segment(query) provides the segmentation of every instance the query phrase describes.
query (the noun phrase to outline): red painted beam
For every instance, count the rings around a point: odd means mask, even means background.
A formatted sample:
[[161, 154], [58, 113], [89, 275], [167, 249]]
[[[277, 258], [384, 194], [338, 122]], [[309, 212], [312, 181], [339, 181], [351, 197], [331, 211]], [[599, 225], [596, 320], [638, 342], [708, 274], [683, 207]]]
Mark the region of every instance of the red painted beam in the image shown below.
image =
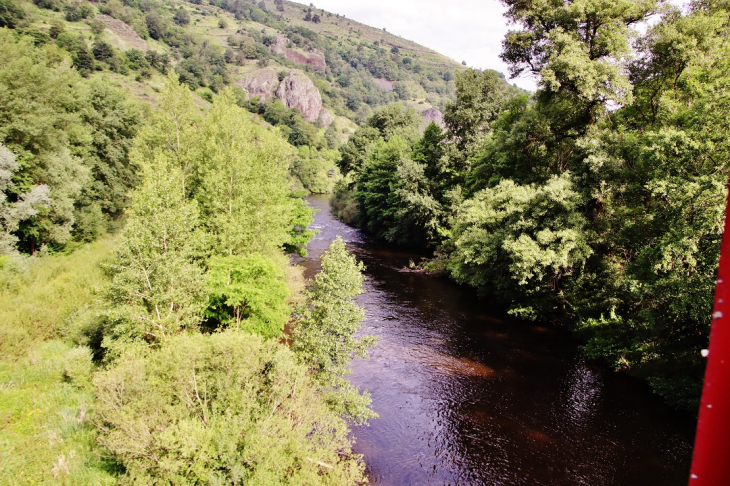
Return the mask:
[[[710, 338], [709, 351], [701, 402], [689, 486], [730, 486], [730, 218], [726, 216], [718, 272]], [[730, 193], [725, 214], [730, 215]]]

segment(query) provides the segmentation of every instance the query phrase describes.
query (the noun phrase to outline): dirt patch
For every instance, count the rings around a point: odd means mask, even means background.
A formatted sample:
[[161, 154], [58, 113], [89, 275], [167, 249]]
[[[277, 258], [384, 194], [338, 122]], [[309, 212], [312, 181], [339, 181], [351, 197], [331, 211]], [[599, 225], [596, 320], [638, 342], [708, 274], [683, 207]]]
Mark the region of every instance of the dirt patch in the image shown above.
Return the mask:
[[376, 80], [379, 86], [383, 89], [391, 93], [394, 89], [394, 82], [383, 79], [376, 78]]
[[137, 49], [145, 52], [151, 49], [148, 45], [131, 27], [124, 22], [104, 14], [96, 15], [99, 20], [103, 21], [110, 33], [109, 37], [115, 47], [122, 50]]

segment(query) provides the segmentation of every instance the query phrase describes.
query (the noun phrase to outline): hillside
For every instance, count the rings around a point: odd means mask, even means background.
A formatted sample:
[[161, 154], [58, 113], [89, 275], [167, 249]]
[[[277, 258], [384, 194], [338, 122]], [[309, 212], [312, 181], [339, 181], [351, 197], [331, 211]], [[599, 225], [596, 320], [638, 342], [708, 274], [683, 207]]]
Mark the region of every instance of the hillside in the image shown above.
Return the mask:
[[[454, 74], [464, 66], [431, 50], [380, 29], [373, 28], [342, 16], [291, 2], [242, 2], [212, 1], [208, 3], [171, 1], [141, 2], [112, 0], [99, 2], [67, 2], [63, 0], [39, 0], [34, 3], [14, 0], [24, 13], [13, 27], [35, 37], [38, 42], [50, 42], [54, 37], [53, 27], [83, 36], [90, 59], [80, 69], [106, 74], [121, 74], [128, 79], [117, 79], [116, 83], [146, 102], [154, 103], [155, 91], [160, 85], [159, 73], [173, 66], [184, 81], [206, 101], [225, 85], [234, 84], [247, 90], [255, 79], [277, 72], [279, 83], [291, 69], [307, 74], [316, 87], [324, 106], [345, 138], [355, 128], [352, 122], [361, 123], [374, 108], [395, 101], [400, 101], [433, 119], [438, 119], [446, 103], [455, 93]], [[318, 113], [303, 113], [315, 122]], [[274, 86], [263, 98], [273, 97], [275, 90]], [[64, 47], [70, 51], [78, 51], [79, 45]], [[104, 44], [96, 52], [92, 48], [100, 43]], [[330, 124], [330, 117], [325, 115], [325, 126]]]
[[53, 58], [67, 57], [69, 64], [85, 78], [97, 78], [140, 101], [142, 112], [158, 106], [158, 96], [171, 71], [196, 94], [196, 106], [207, 112], [215, 96], [227, 86], [233, 86], [240, 105], [252, 113], [256, 123], [275, 125], [299, 154], [292, 158], [292, 189], [319, 193], [331, 191], [338, 174], [335, 151], [377, 107], [398, 101], [415, 110], [422, 118], [422, 129], [432, 120], [442, 125], [443, 109], [455, 96], [455, 74], [465, 67], [431, 50], [390, 33], [323, 10], [285, 1], [233, 2], [222, 0], [184, 2], [176, 0], [87, 2], [79, 0], [4, 0], [7, 13], [0, 18], [0, 25], [32, 38], [35, 47], [54, 50]]

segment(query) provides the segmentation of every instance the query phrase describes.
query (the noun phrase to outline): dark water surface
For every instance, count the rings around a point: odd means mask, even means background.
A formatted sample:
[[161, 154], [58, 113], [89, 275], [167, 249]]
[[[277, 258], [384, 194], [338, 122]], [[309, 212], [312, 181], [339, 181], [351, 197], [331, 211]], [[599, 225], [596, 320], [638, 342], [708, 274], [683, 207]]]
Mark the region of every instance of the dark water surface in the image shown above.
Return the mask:
[[368, 426], [354, 428], [355, 451], [363, 454], [373, 485], [521, 485], [654, 486], [687, 484], [694, 425], [688, 418], [671, 412], [648, 388], [630, 377], [584, 363], [568, 333], [505, 317], [489, 300], [477, 299], [472, 291], [447, 281], [402, 270], [414, 255], [393, 250], [332, 218], [326, 197], [314, 196], [308, 202], [319, 210], [313, 226], [322, 232], [310, 243], [308, 258], [304, 260], [307, 277], [317, 272], [319, 257], [337, 235], [341, 235], [358, 258], [366, 263], [366, 293], [358, 299], [368, 312], [362, 332], [379, 336], [379, 343], [370, 351], [370, 360], [355, 360], [350, 382], [371, 392], [374, 410], [381, 415]]

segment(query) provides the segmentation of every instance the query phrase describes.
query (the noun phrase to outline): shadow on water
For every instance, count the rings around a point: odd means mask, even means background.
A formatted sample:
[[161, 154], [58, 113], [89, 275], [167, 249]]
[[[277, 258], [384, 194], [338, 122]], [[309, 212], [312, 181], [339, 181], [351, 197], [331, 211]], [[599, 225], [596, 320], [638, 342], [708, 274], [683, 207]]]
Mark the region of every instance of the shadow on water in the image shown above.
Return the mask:
[[350, 382], [371, 392], [374, 410], [381, 415], [367, 427], [354, 427], [355, 451], [364, 455], [373, 485], [533, 485], [640, 486], [682, 485], [687, 483], [694, 426], [688, 418], [672, 412], [646, 387], [632, 378], [585, 363], [567, 332], [522, 322], [500, 314], [496, 306], [452, 282], [402, 270], [415, 255], [390, 249], [332, 218], [325, 196], [312, 196], [308, 202], [318, 210], [313, 227], [321, 231], [309, 245], [309, 256], [302, 261], [309, 278], [319, 270], [319, 257], [337, 235], [341, 235], [349, 247], [366, 266], [366, 293], [358, 298], [368, 313], [361, 332], [380, 336], [368, 360], [354, 360]]

